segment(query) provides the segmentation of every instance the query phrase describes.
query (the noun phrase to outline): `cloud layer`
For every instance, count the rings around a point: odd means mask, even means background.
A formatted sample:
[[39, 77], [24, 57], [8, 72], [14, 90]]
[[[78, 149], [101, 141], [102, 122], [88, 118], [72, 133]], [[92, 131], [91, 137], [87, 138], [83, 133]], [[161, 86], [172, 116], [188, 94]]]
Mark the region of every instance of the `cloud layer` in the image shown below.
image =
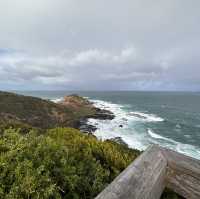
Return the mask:
[[0, 89], [50, 89], [121, 90], [200, 90], [200, 60], [199, 56], [200, 48], [200, 27], [197, 25], [200, 20], [200, 13], [198, 9], [200, 6], [200, 2], [197, 0], [190, 2], [186, 0], [152, 1], [137, 0], [113, 1], [115, 0], [106, 1], [88, 0], [84, 1], [76, 0], [61, 0], [57, 1], [49, 0], [22, 0], [18, 3], [11, 0], [4, 0], [0, 2], [0, 11], [2, 16], [0, 20], [1, 25], [0, 50]]

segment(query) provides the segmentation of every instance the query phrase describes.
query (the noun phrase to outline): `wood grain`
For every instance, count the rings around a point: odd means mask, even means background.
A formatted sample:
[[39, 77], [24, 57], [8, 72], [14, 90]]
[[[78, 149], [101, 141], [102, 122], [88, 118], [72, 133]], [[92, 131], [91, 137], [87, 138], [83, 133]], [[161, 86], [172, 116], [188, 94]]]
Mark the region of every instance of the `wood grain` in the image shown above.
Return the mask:
[[159, 199], [162, 193], [165, 186], [164, 182], [166, 171], [167, 162], [162, 153], [157, 146], [151, 146], [140, 156], [123, 172], [119, 176], [102, 192], [95, 199]]
[[141, 155], [126, 169], [106, 188], [95, 198], [98, 199], [159, 199], [165, 187], [169, 188], [185, 198], [190, 199], [200, 199], [200, 161], [168, 149], [163, 148], [156, 145], [152, 145]]
[[168, 166], [166, 178], [166, 186], [171, 189], [173, 190], [180, 195], [186, 198], [191, 199], [200, 199], [200, 161], [190, 157], [184, 155], [173, 151], [168, 149], [161, 148], [168, 162]]

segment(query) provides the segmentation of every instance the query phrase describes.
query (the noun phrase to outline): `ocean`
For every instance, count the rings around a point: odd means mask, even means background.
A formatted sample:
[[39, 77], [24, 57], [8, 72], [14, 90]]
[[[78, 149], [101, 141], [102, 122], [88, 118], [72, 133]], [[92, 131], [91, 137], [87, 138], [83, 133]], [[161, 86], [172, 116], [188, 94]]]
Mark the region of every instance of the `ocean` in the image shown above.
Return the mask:
[[85, 92], [71, 91], [25, 91], [23, 92], [17, 92], [21, 94], [34, 96], [52, 100], [56, 102], [61, 99], [66, 95], [75, 93], [85, 97], [92, 101], [97, 107], [107, 109], [111, 111], [116, 115], [115, 119], [102, 121], [97, 119], [89, 119], [88, 123], [96, 126], [97, 130], [93, 133], [101, 140], [117, 137], [121, 137], [130, 147], [141, 150], [145, 150], [150, 144], [157, 144], [174, 150], [192, 157], [200, 159], [200, 93], [196, 92], [147, 92], [125, 91], [100, 92], [92, 91]]

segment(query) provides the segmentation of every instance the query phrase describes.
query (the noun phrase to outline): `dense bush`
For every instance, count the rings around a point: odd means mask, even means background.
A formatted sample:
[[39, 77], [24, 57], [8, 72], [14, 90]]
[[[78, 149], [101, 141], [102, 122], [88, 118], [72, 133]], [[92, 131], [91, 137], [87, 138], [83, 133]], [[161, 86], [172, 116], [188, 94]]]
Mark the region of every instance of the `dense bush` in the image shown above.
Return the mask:
[[[46, 135], [37, 136], [36, 132], [32, 131], [25, 135], [21, 135], [18, 131], [10, 129], [3, 134], [0, 140], [0, 197], [3, 198], [92, 198], [96, 195], [117, 175], [138, 155], [139, 152], [127, 149], [120, 145], [109, 142], [105, 142], [97, 141], [94, 137], [84, 135], [73, 129], [65, 128], [56, 128], [48, 131]], [[124, 153], [125, 149], [128, 153]]]
[[18, 129], [18, 132], [21, 134], [26, 134], [30, 132], [32, 130], [34, 130], [39, 134], [45, 133], [47, 131], [44, 129], [42, 129], [34, 127], [25, 123], [14, 121], [16, 122], [12, 121], [13, 122], [8, 121], [4, 121], [2, 122], [1, 120], [0, 125], [0, 134], [3, 134], [5, 130], [13, 128], [11, 129]]
[[[86, 199], [93, 198], [103, 189], [124, 169], [139, 155], [139, 151], [130, 149], [125, 146], [109, 141], [104, 142], [100, 141], [97, 141], [95, 137], [85, 135], [74, 129], [68, 128], [55, 128], [57, 129], [48, 130], [46, 134], [40, 135], [34, 130], [32, 130], [28, 133], [23, 135], [20, 130], [8, 129], [1, 135], [0, 142], [0, 198], [4, 199], [27, 198], [41, 198], [48, 199], [46, 198]], [[164, 198], [168, 198], [166, 194]]]

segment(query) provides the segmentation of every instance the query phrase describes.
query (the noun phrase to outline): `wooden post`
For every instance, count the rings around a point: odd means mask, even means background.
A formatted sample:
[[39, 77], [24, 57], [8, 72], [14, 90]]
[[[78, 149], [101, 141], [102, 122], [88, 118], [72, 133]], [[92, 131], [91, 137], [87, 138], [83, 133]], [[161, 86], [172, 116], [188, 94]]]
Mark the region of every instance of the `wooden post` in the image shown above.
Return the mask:
[[95, 199], [159, 199], [162, 193], [165, 186], [165, 182], [164, 181], [166, 172], [167, 162], [162, 153], [157, 146], [151, 146], [140, 156], [126, 169], [122, 173], [102, 192]]
[[186, 198], [191, 199], [200, 199], [200, 161], [195, 159], [173, 151], [168, 149], [163, 148], [156, 145], [152, 145], [141, 155], [126, 169], [104, 190], [95, 198], [98, 199], [159, 199], [165, 187], [167, 187], [171, 189], [180, 195]]
[[173, 151], [168, 149], [161, 148], [168, 162], [168, 166], [166, 178], [166, 186], [185, 198], [192, 199], [200, 199], [200, 161], [190, 157], [184, 155]]

